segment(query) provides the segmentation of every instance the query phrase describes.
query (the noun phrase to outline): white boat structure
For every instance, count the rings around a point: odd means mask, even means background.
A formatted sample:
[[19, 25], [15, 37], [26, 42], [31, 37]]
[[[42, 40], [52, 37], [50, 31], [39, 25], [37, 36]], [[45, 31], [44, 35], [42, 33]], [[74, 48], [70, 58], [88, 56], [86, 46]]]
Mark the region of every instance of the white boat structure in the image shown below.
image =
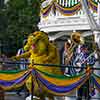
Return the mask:
[[[42, 31], [48, 32], [49, 35], [51, 40], [55, 40], [55, 39], [60, 37], [64, 35], [69, 35], [74, 31], [82, 31], [83, 35], [83, 36], [92, 35], [90, 34], [95, 34], [96, 36], [96, 42], [98, 39], [100, 42], [100, 39], [97, 38], [99, 34], [99, 38], [100, 38], [100, 6], [100, 0], [41, 0], [43, 1], [41, 5], [41, 14], [40, 12], [41, 19], [39, 24], [38, 25], [39, 29]], [[55, 33], [57, 34], [54, 34]]]
[[[86, 37], [89, 36], [94, 35], [95, 37], [95, 41], [98, 45], [100, 49], [100, 0], [42, 0], [41, 8], [41, 12], [40, 14], [41, 18], [39, 23], [38, 26], [41, 31], [44, 31], [48, 33], [50, 38], [50, 40], [55, 40], [59, 38], [63, 38], [61, 37], [66, 36], [72, 35], [70, 34], [75, 31], [80, 31], [82, 32], [82, 36]], [[73, 100], [71, 99], [66, 97], [66, 100]], [[99, 96], [98, 96], [98, 92], [96, 96], [97, 97], [99, 97], [100, 97], [100, 93]], [[96, 70], [96, 73], [100, 75], [99, 71], [98, 73]], [[98, 66], [98, 65], [99, 64], [95, 65]]]

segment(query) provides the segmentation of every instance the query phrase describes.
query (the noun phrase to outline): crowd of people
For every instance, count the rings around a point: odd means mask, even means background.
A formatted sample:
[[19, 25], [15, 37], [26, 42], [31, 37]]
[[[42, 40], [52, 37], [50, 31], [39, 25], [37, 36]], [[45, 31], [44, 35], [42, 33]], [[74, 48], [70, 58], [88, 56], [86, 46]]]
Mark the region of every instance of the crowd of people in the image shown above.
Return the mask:
[[9, 64], [10, 60], [5, 54], [1, 54], [0, 57], [0, 70], [11, 70], [16, 69], [16, 66], [14, 67], [13, 68], [14, 64]]

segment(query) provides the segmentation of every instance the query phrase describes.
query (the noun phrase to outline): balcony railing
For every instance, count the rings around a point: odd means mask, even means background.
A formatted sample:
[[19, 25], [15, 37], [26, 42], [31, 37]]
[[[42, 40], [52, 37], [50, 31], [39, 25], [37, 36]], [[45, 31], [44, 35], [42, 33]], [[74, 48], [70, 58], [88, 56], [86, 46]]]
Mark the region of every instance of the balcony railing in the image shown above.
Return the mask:
[[[66, 29], [67, 32], [67, 29], [72, 30], [74, 30], [70, 27], [74, 27], [75, 30], [89, 30], [90, 28], [85, 12], [84, 12], [80, 2], [80, 0], [55, 0], [57, 1], [52, 3], [52, 1], [52, 0], [51, 1], [51, 2], [48, 3], [48, 6], [53, 6], [50, 9], [48, 15], [46, 12], [43, 16], [43, 13], [41, 13], [41, 22], [40, 20], [39, 26], [40, 30], [41, 30], [45, 31], [50, 32], [54, 31], [54, 28], [56, 29], [55, 31], [62, 31], [64, 30], [59, 30], [59, 26], [62, 27], [64, 27], [65, 25]], [[96, 22], [97, 23], [99, 19], [98, 20], [98, 15], [97, 11], [98, 9], [98, 2], [100, 2], [100, 0], [99, 1], [97, 0], [86, 0], [88, 1], [89, 9], [92, 15]], [[74, 8], [78, 10], [74, 11], [73, 10]], [[75, 29], [74, 25], [78, 26]], [[96, 8], [95, 9], [93, 8], [92, 7], [92, 6]], [[80, 25], [81, 23], [81, 28], [79, 27]], [[69, 11], [68, 13], [68, 9], [70, 9]], [[42, 10], [45, 9], [44, 7]], [[79, 9], [76, 8], [79, 7]], [[71, 13], [72, 11], [73, 13], [73, 14]], [[63, 13], [62, 11], [63, 9]]]

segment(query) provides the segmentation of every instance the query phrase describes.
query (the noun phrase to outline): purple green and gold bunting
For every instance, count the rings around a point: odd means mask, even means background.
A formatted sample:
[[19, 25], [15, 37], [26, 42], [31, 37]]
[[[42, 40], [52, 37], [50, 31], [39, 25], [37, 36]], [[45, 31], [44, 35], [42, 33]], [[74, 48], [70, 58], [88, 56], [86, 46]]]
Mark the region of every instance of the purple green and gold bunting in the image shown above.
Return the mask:
[[44, 9], [41, 9], [41, 10], [43, 17], [47, 17], [49, 14], [52, 8], [52, 5], [50, 5]]
[[40, 71], [38, 69], [38, 72], [39, 76], [40, 76], [44, 79], [50, 82], [52, 82], [50, 83], [57, 85], [55, 84], [60, 85], [64, 85], [62, 86], [67, 85], [69, 85], [74, 83], [80, 80], [82, 76], [83, 77], [85, 74], [86, 73], [82, 73], [78, 75], [70, 76], [59, 75], [51, 74], [46, 72]]
[[81, 4], [79, 3], [69, 8], [70, 7], [66, 8], [68, 7], [63, 7], [60, 5], [56, 3], [55, 4], [56, 8], [62, 15], [66, 16], [70, 16], [76, 14], [81, 8]]
[[54, 94], [55, 95], [64, 95], [68, 94], [74, 90], [78, 88], [82, 85], [83, 85], [85, 81], [89, 79], [91, 76], [93, 79], [93, 81], [98, 90], [100, 90], [100, 76], [96, 76], [98, 75], [92, 73], [92, 77], [91, 75], [91, 71], [88, 67], [86, 71], [87, 72], [83, 72], [77, 75], [77, 74], [73, 76], [71, 76], [57, 75], [43, 71], [41, 71], [37, 69], [33, 70], [35, 69], [30, 69], [22, 71], [0, 71], [0, 84], [1, 88], [4, 88], [2, 89], [7, 90], [19, 87], [23, 85], [27, 80], [30, 76], [31, 75], [36, 75], [35, 77], [43, 87], [41, 88], [43, 88], [47, 91]]
[[[73, 15], [81, 9], [81, 5], [80, 2], [79, 2], [71, 7], [64, 7], [59, 4], [56, 2], [50, 2], [52, 3], [47, 6], [48, 7], [42, 8], [41, 12], [42, 12], [43, 17], [47, 17], [51, 10], [57, 10], [63, 15], [65, 16], [69, 16]], [[54, 11], [54, 12], [55, 12], [56, 11]]]
[[[52, 9], [53, 10], [54, 10], [53, 12], [57, 12], [55, 10], [57, 10], [63, 15], [66, 16], [71, 16], [77, 13], [81, 8], [81, 3], [80, 2], [76, 2], [78, 3], [73, 5], [74, 6], [67, 7], [63, 6], [60, 4], [56, 2], [51, 2], [47, 7], [43, 8], [42, 8], [41, 12], [42, 12], [43, 17], [47, 17]], [[98, 2], [96, 2], [93, 0], [88, 0], [87, 3], [88, 1], [88, 5], [90, 9], [97, 13], [98, 6]], [[54, 14], [55, 14], [56, 13], [54, 13]]]
[[40, 71], [38, 70], [37, 74], [37, 78], [43, 86], [43, 89], [44, 87], [46, 91], [50, 91], [49, 92], [54, 94], [55, 95], [65, 95], [74, 90], [78, 88], [83, 84], [84, 84], [84, 83], [89, 77], [89, 73], [91, 72], [87, 71], [87, 75], [86, 73], [81, 73], [78, 75], [67, 77], [69, 76], [59, 75], [54, 75], [46, 72]]
[[88, 0], [88, 6], [95, 12], [97, 12], [98, 5], [97, 2], [96, 2], [92, 0]]
[[24, 84], [31, 73], [31, 71], [29, 70], [25, 71], [0, 71], [0, 87], [4, 89], [5, 90], [9, 90], [10, 89], [19, 87], [23, 85]]
[[99, 76], [95, 74], [94, 73], [92, 79], [93, 77], [93, 81], [98, 90], [100, 91], [100, 76]]

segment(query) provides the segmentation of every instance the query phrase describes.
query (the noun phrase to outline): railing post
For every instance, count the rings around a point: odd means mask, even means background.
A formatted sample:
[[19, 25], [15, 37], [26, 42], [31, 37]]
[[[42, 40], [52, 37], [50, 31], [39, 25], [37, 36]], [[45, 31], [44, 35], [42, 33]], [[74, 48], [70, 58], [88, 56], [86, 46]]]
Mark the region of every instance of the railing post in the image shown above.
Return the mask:
[[5, 96], [4, 92], [2, 88], [0, 88], [0, 100], [4, 100], [4, 96]]
[[[34, 80], [33, 76], [34, 74], [32, 69], [31, 76], [31, 100], [33, 100], [34, 89], [34, 85], [33, 78]], [[34, 60], [32, 60], [32, 68], [34, 65]]]
[[34, 91], [34, 87], [33, 83], [34, 85], [33, 80], [33, 76], [32, 74], [31, 81], [31, 100], [33, 100], [33, 95]]

